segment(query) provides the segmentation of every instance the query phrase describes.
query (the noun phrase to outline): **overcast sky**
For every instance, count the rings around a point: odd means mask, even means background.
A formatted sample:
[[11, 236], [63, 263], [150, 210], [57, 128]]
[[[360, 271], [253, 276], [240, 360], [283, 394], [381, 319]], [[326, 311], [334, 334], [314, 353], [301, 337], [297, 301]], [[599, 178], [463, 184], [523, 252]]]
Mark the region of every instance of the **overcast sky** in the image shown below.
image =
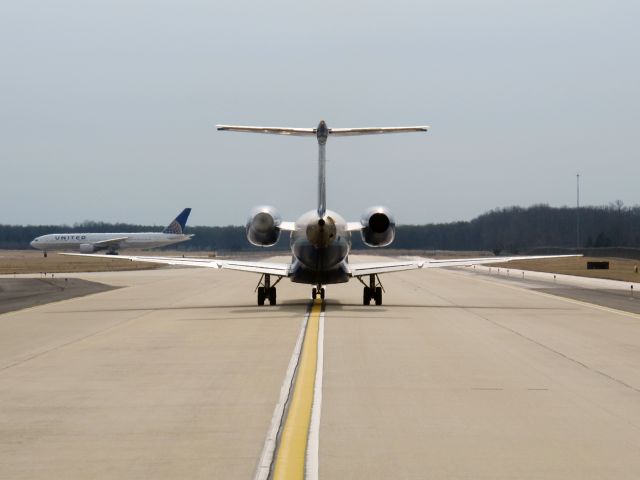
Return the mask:
[[640, 203], [640, 90], [640, 3], [636, 1], [330, 1], [315, 2], [175, 1], [7, 0], [0, 3], [0, 224], [74, 223], [88, 219], [164, 225], [184, 207], [193, 207], [191, 225], [243, 224], [251, 206], [272, 203], [289, 220], [316, 206], [316, 145], [314, 139], [216, 132], [215, 123], [312, 127], [324, 118], [330, 127], [432, 125], [430, 133], [329, 139], [327, 205], [353, 221], [370, 205], [386, 204], [402, 224], [465, 220], [496, 207], [537, 204], [575, 205], [576, 171], [581, 173], [583, 204], [601, 204], [620, 199], [630, 205]]

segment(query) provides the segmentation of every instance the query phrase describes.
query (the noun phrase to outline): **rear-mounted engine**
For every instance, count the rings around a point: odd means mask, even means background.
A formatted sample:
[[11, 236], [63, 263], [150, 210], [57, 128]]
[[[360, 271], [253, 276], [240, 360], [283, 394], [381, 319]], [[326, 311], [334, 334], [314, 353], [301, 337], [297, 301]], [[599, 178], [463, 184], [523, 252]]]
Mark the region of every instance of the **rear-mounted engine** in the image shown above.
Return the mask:
[[395, 237], [395, 221], [390, 211], [385, 207], [372, 207], [363, 214], [361, 218], [361, 223], [363, 227], [362, 231], [362, 239], [365, 244], [372, 247], [382, 247], [387, 246], [392, 243]]
[[279, 227], [281, 222], [281, 217], [277, 210], [273, 207], [267, 206], [261, 206], [255, 208], [250, 212], [246, 227], [248, 241], [253, 245], [266, 247], [275, 245], [278, 241], [281, 232]]

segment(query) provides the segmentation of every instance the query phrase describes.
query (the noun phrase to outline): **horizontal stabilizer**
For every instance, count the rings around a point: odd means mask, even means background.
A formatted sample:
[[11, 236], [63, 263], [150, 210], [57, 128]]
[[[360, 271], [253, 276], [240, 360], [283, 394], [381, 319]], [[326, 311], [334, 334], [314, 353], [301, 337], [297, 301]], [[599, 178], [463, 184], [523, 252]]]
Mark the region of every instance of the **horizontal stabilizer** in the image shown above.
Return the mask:
[[[296, 136], [315, 136], [319, 133], [317, 128], [300, 128], [278, 127], [245, 126], [231, 125], [215, 125], [219, 131], [229, 131], [255, 133], [272, 134]], [[381, 134], [396, 133], [421, 132], [427, 132], [430, 127], [426, 126], [410, 126], [408, 127], [374, 127], [352, 128], [328, 128], [326, 131], [329, 136], [351, 136]]]
[[215, 125], [219, 131], [225, 131], [246, 132], [253, 133], [274, 134], [296, 136], [316, 136], [316, 130], [312, 128], [298, 128], [276, 127], [245, 126], [224, 125]]
[[329, 134], [333, 136], [349, 136], [366, 135], [379, 134], [398, 133], [421, 132], [427, 132], [430, 127], [426, 126], [412, 126], [410, 127], [378, 127], [356, 128], [335, 128], [329, 129]]

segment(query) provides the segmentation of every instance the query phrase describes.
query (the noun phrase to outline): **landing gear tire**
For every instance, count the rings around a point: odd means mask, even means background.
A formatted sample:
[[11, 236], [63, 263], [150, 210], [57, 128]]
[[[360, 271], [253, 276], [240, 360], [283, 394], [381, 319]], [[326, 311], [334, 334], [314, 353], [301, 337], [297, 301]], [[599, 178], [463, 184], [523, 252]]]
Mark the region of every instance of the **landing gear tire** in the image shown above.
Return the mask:
[[320, 297], [323, 301], [325, 298], [325, 288], [320, 288]]
[[266, 296], [265, 287], [258, 287], [257, 294], [257, 302], [259, 306], [263, 306], [265, 303]]
[[313, 300], [315, 300], [317, 296], [317, 290], [314, 286], [314, 288], [312, 288], [312, 291], [311, 296]]
[[44, 254], [44, 258], [47, 258], [47, 253], [45, 250], [43, 256]]
[[370, 305], [371, 297], [371, 293], [370, 288], [365, 286], [363, 290], [363, 305]]
[[382, 305], [382, 288], [380, 287], [376, 287], [375, 290], [374, 297], [375, 303], [377, 306]]
[[268, 297], [270, 305], [276, 305], [276, 288], [274, 287], [270, 287]]

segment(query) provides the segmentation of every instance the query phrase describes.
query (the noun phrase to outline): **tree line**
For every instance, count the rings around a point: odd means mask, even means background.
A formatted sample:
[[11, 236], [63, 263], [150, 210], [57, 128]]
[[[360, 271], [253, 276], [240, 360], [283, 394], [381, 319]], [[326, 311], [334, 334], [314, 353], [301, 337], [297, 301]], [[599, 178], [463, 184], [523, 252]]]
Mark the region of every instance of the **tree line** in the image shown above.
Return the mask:
[[[615, 247], [640, 248], [640, 206], [628, 207], [619, 201], [607, 205], [576, 208], [535, 205], [527, 208], [511, 207], [492, 210], [469, 221], [418, 225], [401, 225], [397, 227], [396, 240], [391, 246], [396, 249], [419, 250], [489, 250], [495, 253], [521, 253], [535, 249], [555, 247], [564, 249]], [[65, 225], [0, 225], [0, 249], [27, 249], [31, 240], [38, 236], [50, 233], [73, 232], [127, 232], [160, 231], [162, 227], [88, 221], [69, 226]], [[167, 247], [180, 250], [231, 251], [253, 251], [261, 249], [248, 244], [243, 226], [208, 227], [202, 226], [188, 227], [186, 233], [195, 235], [191, 241]], [[283, 234], [275, 249], [288, 250], [288, 236]], [[365, 248], [359, 235], [353, 235], [354, 249]]]

